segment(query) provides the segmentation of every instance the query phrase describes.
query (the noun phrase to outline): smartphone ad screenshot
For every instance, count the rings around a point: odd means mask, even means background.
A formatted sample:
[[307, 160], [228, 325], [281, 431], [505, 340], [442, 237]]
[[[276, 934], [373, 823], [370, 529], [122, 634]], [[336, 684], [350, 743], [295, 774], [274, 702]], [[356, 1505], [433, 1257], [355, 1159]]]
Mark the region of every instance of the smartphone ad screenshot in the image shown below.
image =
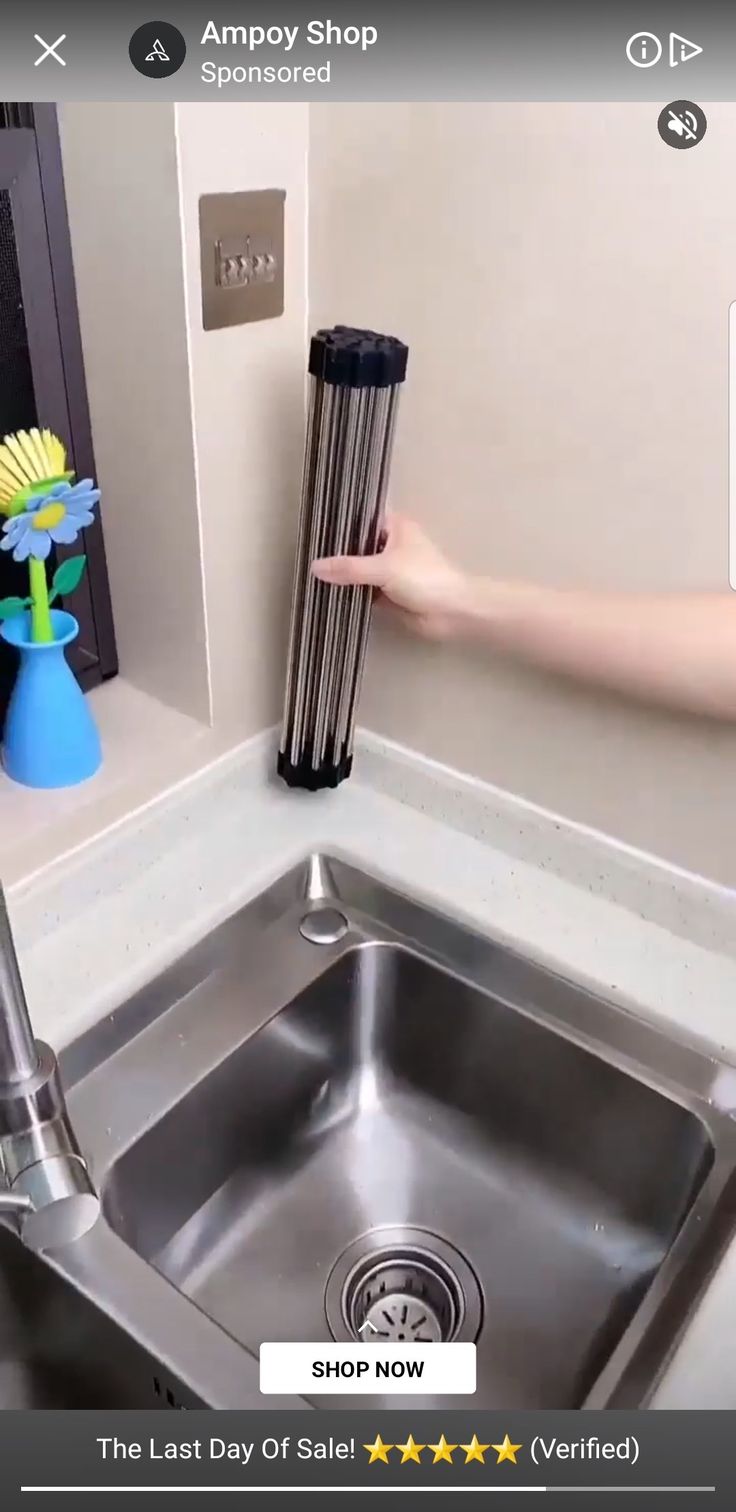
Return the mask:
[[724, 4], [416, 3], [225, 0], [3, 0], [0, 9], [0, 373], [0, 1499], [2, 1509], [208, 1507], [221, 1496], [266, 1509], [479, 1504], [713, 1511], [734, 1506], [736, 1392], [736, 13]]

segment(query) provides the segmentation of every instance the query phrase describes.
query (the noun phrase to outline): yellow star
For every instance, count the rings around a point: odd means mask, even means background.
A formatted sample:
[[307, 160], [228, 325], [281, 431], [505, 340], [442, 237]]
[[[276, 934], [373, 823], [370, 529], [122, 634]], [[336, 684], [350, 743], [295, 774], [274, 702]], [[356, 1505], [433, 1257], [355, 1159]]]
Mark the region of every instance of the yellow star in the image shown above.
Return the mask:
[[507, 1460], [516, 1465], [516, 1454], [523, 1446], [520, 1444], [512, 1444], [509, 1438], [508, 1433], [501, 1444], [493, 1444], [489, 1446], [497, 1453], [497, 1465]]
[[488, 1444], [480, 1444], [475, 1433], [470, 1443], [462, 1444], [459, 1446], [466, 1454], [465, 1464], [475, 1460], [485, 1465], [484, 1455], [491, 1446]]
[[388, 1457], [389, 1451], [395, 1446], [383, 1442], [379, 1434], [372, 1444], [364, 1444], [363, 1447], [369, 1454], [369, 1465], [378, 1460], [388, 1464]]
[[401, 1464], [411, 1461], [421, 1464], [420, 1456], [426, 1445], [416, 1443], [410, 1433], [408, 1440], [403, 1444], [395, 1444], [397, 1450], [401, 1451]]
[[438, 1443], [430, 1444], [426, 1447], [433, 1451], [433, 1459], [432, 1463], [435, 1464], [441, 1461], [446, 1461], [451, 1464], [453, 1463], [452, 1456], [453, 1452], [457, 1449], [458, 1444], [448, 1444], [448, 1443], [443, 1433]]

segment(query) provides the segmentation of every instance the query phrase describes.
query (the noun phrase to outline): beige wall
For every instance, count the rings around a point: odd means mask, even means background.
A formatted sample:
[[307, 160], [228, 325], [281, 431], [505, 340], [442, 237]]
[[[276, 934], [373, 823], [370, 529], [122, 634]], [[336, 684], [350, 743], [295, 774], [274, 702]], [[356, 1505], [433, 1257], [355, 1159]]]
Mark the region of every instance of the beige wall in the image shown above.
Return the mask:
[[[306, 198], [308, 106], [296, 104], [77, 104], [61, 107], [62, 143], [85, 357], [121, 670], [132, 683], [198, 719], [210, 721], [222, 737], [244, 738], [280, 716], [303, 437], [306, 318]], [[202, 329], [198, 205], [201, 194], [267, 187], [286, 189], [285, 312], [280, 319], [213, 332]]]
[[[658, 136], [652, 105], [396, 105], [313, 106], [310, 151], [310, 326], [335, 321], [384, 327], [410, 343], [410, 369], [400, 417], [393, 485], [394, 502], [416, 513], [445, 546], [480, 571], [586, 585], [723, 588], [727, 586], [727, 312], [736, 294], [736, 198], [732, 191], [736, 107], [712, 106], [706, 141], [689, 153], [668, 150]], [[428, 647], [384, 630], [372, 642], [361, 722], [565, 814], [713, 876], [736, 881], [736, 733], [659, 715], [487, 658]]]
[[198, 720], [208, 721], [210, 712], [203, 584], [195, 478], [174, 113], [173, 104], [104, 103], [65, 103], [59, 110], [64, 170], [91, 417], [121, 674], [144, 692]]
[[[177, 131], [186, 268], [190, 359], [214, 723], [218, 729], [233, 727], [246, 736], [276, 721], [281, 710], [303, 438], [306, 313], [306, 197], [308, 106], [298, 104], [192, 103], [176, 105]], [[285, 311], [281, 318], [218, 331], [204, 332], [201, 319], [198, 201], [201, 194], [273, 187], [286, 189]]]

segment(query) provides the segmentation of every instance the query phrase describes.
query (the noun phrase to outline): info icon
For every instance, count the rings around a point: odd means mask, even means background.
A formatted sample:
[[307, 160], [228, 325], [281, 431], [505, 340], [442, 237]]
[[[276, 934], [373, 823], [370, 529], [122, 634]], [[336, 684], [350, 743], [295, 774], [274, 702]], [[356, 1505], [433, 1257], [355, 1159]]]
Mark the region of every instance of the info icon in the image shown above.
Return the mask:
[[704, 137], [707, 127], [706, 117], [702, 109], [695, 103], [685, 100], [671, 102], [662, 110], [658, 119], [658, 129], [661, 137], [669, 146], [679, 149], [686, 149], [697, 145]]
[[132, 35], [129, 45], [129, 55], [131, 62], [138, 72], [150, 78], [165, 78], [178, 71], [186, 57], [186, 43], [184, 37], [177, 27], [167, 22], [150, 22], [142, 25]]

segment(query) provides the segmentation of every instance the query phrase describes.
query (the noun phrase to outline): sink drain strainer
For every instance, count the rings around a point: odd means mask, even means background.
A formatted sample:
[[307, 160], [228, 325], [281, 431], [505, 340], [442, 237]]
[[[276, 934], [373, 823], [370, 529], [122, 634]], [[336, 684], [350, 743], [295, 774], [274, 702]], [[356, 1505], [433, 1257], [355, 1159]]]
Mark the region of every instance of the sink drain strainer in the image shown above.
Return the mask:
[[439, 1342], [453, 1339], [462, 1302], [458, 1287], [433, 1267], [416, 1259], [382, 1259], [358, 1279], [345, 1295], [345, 1311], [353, 1334], [359, 1337], [365, 1332], [370, 1338], [391, 1341]]
[[330, 1330], [336, 1339], [379, 1343], [473, 1341], [478, 1335], [482, 1318], [482, 1298], [478, 1282], [466, 1259], [446, 1241], [421, 1229], [374, 1230], [353, 1242], [339, 1258], [329, 1278], [324, 1299]]

